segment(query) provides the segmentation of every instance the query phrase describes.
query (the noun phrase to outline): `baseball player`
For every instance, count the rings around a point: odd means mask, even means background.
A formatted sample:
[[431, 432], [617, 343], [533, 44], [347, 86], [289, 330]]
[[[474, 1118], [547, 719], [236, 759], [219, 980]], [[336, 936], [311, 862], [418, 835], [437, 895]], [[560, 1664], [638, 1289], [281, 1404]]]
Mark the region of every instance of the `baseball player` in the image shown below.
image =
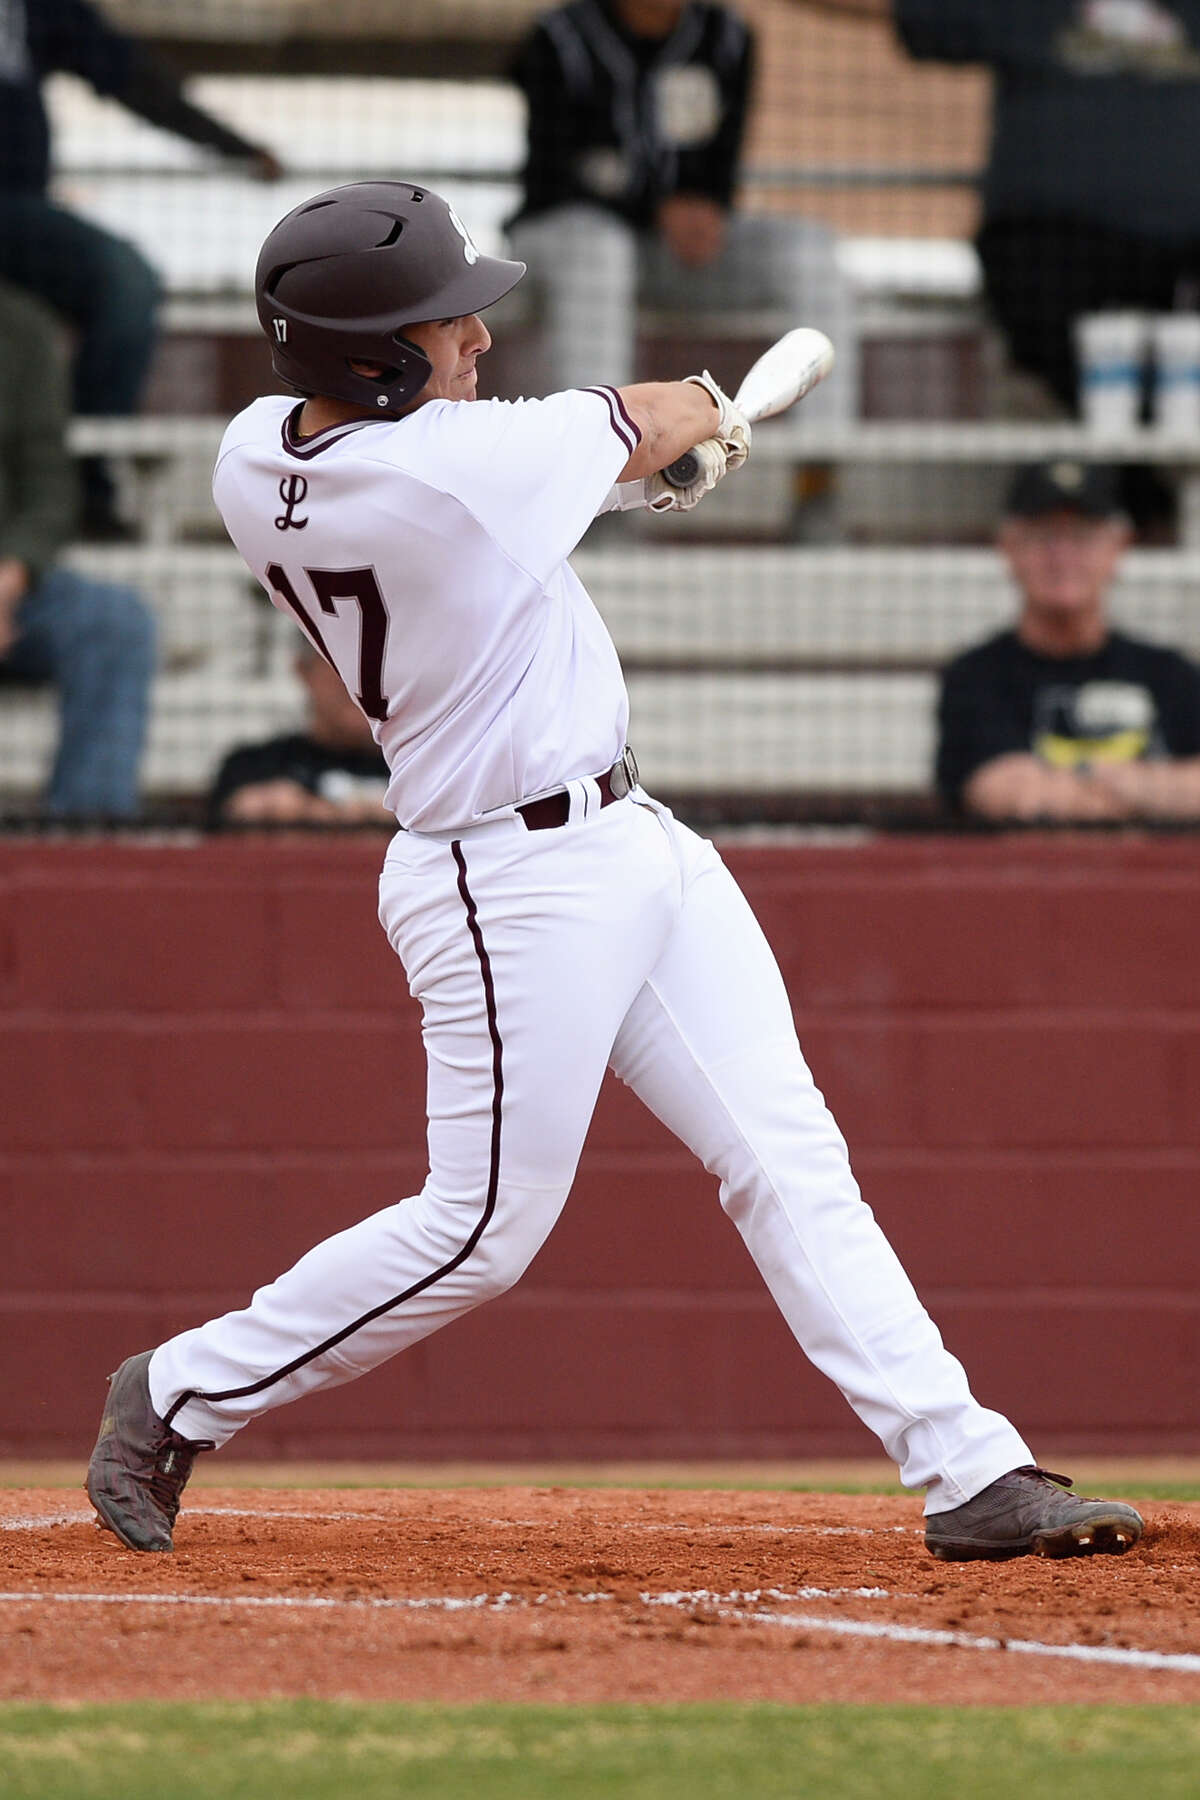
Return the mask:
[[[390, 769], [388, 800], [400, 823], [380, 876], [379, 918], [421, 1004], [428, 1065], [428, 1176], [422, 1188], [316, 1247], [245, 1306], [128, 1359], [114, 1375], [86, 1486], [104, 1524], [133, 1550], [169, 1551], [181, 1494], [198, 1450], [218, 1448], [267, 1410], [362, 1374], [515, 1283], [546, 1238], [566, 1200], [605, 1070], [610, 1067], [703, 1162], [801, 1348], [835, 1383], [926, 1500], [928, 1548], [947, 1558], [1124, 1551], [1141, 1535], [1140, 1516], [1124, 1504], [1081, 1500], [1040, 1469], [1011, 1423], [977, 1403], [855, 1185], [843, 1141], [801, 1056], [782, 979], [758, 924], [716, 851], [643, 790], [626, 737], [628, 703], [614, 646], [568, 559], [598, 510], [633, 504], [689, 507], [750, 450], [750, 428], [712, 378], [559, 392], [541, 400], [475, 401], [476, 362], [491, 340], [479, 314], [519, 281], [525, 266], [481, 255], [446, 200], [419, 184], [385, 182], [342, 186], [300, 205], [269, 234], [257, 265], [257, 302], [280, 379], [302, 396], [259, 398], [231, 423], [219, 452], [213, 491], [232, 538], [267, 592], [337, 671], [371, 722]], [[676, 498], [660, 471], [697, 445], [702, 472]]]

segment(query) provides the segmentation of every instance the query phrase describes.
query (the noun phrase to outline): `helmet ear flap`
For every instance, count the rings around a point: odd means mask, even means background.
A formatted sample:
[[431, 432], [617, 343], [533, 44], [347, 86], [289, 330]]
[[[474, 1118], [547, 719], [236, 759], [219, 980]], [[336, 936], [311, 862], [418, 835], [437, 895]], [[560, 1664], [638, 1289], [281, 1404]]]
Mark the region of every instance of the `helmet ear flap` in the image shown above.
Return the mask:
[[405, 337], [399, 331], [391, 334], [392, 350], [390, 356], [378, 358], [384, 371], [382, 377], [374, 378], [357, 375], [350, 366], [351, 361], [359, 360], [376, 361], [375, 357], [348, 359], [347, 368], [351, 380], [362, 383], [373, 390], [373, 399], [364, 403], [374, 405], [381, 413], [385, 410], [398, 411], [420, 396], [432, 373], [432, 363], [420, 346]]
[[[272, 364], [275, 374], [297, 393], [330, 395], [381, 415], [398, 415], [421, 394], [432, 373], [431, 362], [419, 345], [396, 332], [363, 333], [351, 341], [342, 336], [340, 342], [310, 320], [291, 319], [282, 338], [277, 335], [272, 344]], [[383, 371], [379, 376], [360, 373], [355, 364], [375, 364]]]

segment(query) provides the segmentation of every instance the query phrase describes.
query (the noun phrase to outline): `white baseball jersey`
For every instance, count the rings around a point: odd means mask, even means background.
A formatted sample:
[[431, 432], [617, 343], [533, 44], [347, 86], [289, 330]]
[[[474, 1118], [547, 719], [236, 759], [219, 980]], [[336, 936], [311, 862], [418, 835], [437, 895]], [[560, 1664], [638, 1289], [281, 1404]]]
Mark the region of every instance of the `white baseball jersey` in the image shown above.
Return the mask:
[[640, 439], [614, 388], [565, 391], [544, 400], [429, 402], [400, 418], [345, 422], [305, 439], [297, 435], [299, 403], [282, 395], [257, 400], [233, 420], [223, 439], [214, 474], [213, 495], [232, 539], [276, 606], [291, 612], [315, 646], [333, 664], [369, 719], [390, 767], [387, 803], [407, 829], [455, 830], [501, 808], [611, 767], [627, 741], [628, 702], [615, 648], [581, 582], [566, 562]]

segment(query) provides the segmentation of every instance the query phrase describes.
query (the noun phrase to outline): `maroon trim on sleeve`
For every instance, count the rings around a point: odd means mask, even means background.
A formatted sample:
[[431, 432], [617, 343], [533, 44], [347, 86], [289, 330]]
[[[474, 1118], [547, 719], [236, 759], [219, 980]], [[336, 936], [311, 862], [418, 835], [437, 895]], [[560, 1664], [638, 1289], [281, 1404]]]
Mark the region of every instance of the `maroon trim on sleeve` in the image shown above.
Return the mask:
[[599, 395], [607, 401], [614, 431], [626, 448], [629, 455], [634, 453], [641, 441], [643, 435], [626, 408], [618, 390], [609, 387], [595, 386], [581, 390]]
[[642, 442], [642, 432], [633, 419], [626, 406], [618, 389], [606, 390], [611, 392], [614, 403], [635, 439], [635, 446]]

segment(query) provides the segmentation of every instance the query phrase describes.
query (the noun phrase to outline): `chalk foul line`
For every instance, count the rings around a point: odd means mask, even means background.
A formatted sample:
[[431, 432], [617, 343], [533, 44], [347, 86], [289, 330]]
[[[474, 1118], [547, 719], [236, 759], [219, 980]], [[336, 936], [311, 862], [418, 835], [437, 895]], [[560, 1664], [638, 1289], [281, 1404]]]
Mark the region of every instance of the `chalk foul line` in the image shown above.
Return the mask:
[[888, 1641], [1066, 1659], [1082, 1662], [1200, 1674], [1200, 1654], [1160, 1652], [1121, 1647], [1072, 1644], [1057, 1645], [1027, 1640], [993, 1638], [931, 1628], [835, 1619], [816, 1615], [730, 1612], [723, 1615], [742, 1621]]
[[[1163, 1652], [1116, 1646], [1047, 1643], [1022, 1639], [990, 1637], [940, 1629], [796, 1612], [762, 1610], [761, 1599], [869, 1597], [890, 1598], [885, 1589], [808, 1589], [789, 1594], [782, 1590], [757, 1590], [721, 1596], [702, 1589], [638, 1595], [641, 1604], [687, 1611], [706, 1605], [721, 1619], [789, 1630], [932, 1647], [1070, 1660], [1081, 1663], [1200, 1675], [1200, 1654]], [[43, 1604], [172, 1606], [249, 1611], [275, 1609], [318, 1611], [356, 1610], [513, 1612], [543, 1605], [564, 1606], [572, 1602], [602, 1603], [617, 1598], [608, 1592], [522, 1596], [505, 1591], [494, 1595], [336, 1598], [325, 1596], [226, 1596], [180, 1593], [11, 1592], [0, 1593], [0, 1604], [25, 1605]]]

